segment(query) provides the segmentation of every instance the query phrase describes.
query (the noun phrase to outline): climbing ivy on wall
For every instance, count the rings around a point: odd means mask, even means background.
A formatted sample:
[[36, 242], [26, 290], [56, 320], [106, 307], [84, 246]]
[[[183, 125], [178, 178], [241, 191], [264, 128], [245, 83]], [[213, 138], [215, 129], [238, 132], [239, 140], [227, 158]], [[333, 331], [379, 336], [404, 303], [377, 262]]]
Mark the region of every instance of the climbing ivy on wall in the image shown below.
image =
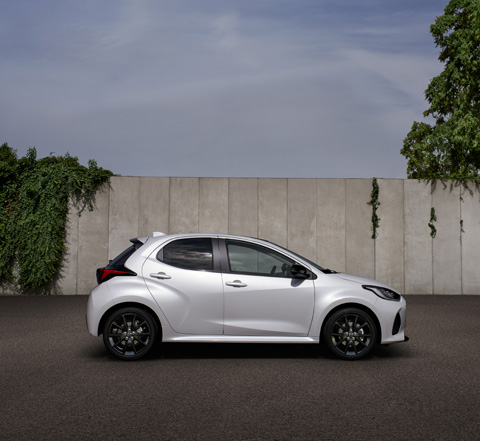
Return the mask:
[[380, 205], [379, 196], [379, 188], [378, 183], [376, 178], [374, 177], [372, 181], [372, 186], [371, 199], [368, 203], [372, 208], [372, 234], [371, 239], [377, 239], [377, 231], [380, 225], [380, 219], [377, 213], [377, 210]]
[[18, 158], [16, 152], [5, 143], [0, 148], [0, 283], [17, 285], [25, 292], [52, 292], [60, 275], [61, 265], [66, 249], [65, 241], [70, 200], [79, 214], [86, 208], [92, 211], [94, 204], [96, 191], [112, 176], [112, 172], [97, 166], [96, 161], [90, 160], [87, 167], [80, 165], [78, 159], [67, 154], [63, 156], [49, 156], [38, 160], [36, 148], [29, 149], [25, 157]]
[[428, 227], [429, 225], [431, 231], [430, 234], [432, 238], [435, 238], [436, 236], [437, 230], [434, 223], [438, 220], [437, 219], [435, 209], [433, 206], [431, 209], [430, 218], [430, 222], [428, 223]]

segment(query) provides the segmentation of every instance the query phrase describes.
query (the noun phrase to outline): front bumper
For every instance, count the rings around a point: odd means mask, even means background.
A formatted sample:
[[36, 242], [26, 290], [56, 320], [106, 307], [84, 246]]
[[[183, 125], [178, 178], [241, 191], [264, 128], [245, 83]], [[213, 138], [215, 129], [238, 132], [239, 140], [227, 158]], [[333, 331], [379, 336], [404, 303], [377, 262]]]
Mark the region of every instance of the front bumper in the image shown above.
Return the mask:
[[406, 320], [406, 303], [404, 297], [398, 302], [383, 300], [379, 300], [376, 305], [380, 309], [378, 317], [381, 325], [382, 332], [381, 345], [409, 341], [405, 334]]

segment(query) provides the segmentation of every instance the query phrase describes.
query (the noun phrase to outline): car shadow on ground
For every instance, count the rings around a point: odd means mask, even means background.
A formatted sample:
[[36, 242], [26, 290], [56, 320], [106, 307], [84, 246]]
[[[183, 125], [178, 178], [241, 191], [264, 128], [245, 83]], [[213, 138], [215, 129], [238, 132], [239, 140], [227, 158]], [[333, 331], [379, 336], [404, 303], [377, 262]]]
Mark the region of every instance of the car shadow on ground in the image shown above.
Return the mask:
[[191, 358], [195, 359], [210, 358], [210, 359], [221, 358], [233, 359], [238, 358], [252, 358], [256, 359], [271, 358], [317, 358], [320, 354], [320, 350], [318, 345], [267, 344], [227, 343], [165, 343], [161, 345], [160, 354], [162, 358], [173, 359], [187, 359]]
[[[308, 359], [341, 360], [334, 355], [322, 344], [258, 344], [236, 343], [163, 343], [157, 345], [151, 352], [136, 362], [186, 359]], [[366, 360], [373, 358], [388, 359], [393, 359], [401, 357], [409, 357], [409, 350], [403, 345], [395, 345], [391, 346], [377, 346], [373, 354], [366, 357]], [[102, 343], [85, 346], [83, 356], [90, 359], [104, 362], [108, 360], [120, 362], [106, 351]]]

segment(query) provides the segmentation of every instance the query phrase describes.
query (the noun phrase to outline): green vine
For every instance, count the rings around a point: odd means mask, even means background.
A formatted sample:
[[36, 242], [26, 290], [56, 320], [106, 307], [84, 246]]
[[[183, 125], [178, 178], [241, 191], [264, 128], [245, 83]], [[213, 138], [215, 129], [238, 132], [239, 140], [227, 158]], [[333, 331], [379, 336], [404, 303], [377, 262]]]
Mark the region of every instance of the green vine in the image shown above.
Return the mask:
[[437, 234], [437, 230], [434, 224], [437, 220], [437, 219], [434, 206], [433, 208], [432, 206], [431, 211], [430, 217], [430, 221], [428, 224], [431, 230], [430, 234], [432, 238], [435, 238], [436, 234]]
[[464, 227], [464, 220], [462, 219], [460, 219], [460, 244], [464, 243], [463, 242], [463, 240], [462, 236], [465, 232]]
[[[462, 236], [465, 232], [464, 227], [464, 221], [462, 217], [460, 220], [460, 244], [464, 243], [463, 242], [463, 240]], [[464, 201], [463, 194], [465, 191], [465, 187], [464, 190], [460, 192], [460, 213], [462, 213], [462, 205]], [[474, 194], [473, 193], [471, 189], [467, 189], [470, 191], [470, 194]]]
[[93, 210], [96, 192], [103, 183], [107, 182], [112, 173], [97, 166], [96, 162], [91, 160], [86, 167], [79, 164], [78, 159], [67, 154], [63, 156], [49, 156], [37, 160], [36, 148], [29, 149], [25, 157], [18, 159], [16, 152], [5, 143], [0, 148], [0, 281], [2, 285], [11, 284], [19, 287], [23, 292], [48, 293], [54, 291], [61, 272], [61, 265], [66, 249], [65, 241], [70, 200], [78, 211], [79, 216], [84, 209]]
[[378, 183], [376, 178], [374, 176], [372, 183], [371, 201], [367, 203], [372, 207], [372, 234], [371, 238], [376, 240], [377, 236], [377, 231], [380, 225], [380, 218], [378, 217], [377, 210], [380, 205], [379, 196], [379, 188]]

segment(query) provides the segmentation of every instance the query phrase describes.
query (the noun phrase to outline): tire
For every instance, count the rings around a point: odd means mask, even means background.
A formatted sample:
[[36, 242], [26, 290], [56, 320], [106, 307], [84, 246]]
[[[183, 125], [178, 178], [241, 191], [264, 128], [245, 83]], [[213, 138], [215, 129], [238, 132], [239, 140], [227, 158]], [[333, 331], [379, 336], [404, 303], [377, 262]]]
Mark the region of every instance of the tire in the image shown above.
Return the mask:
[[377, 335], [377, 330], [374, 322], [370, 315], [361, 309], [353, 308], [345, 308], [334, 313], [328, 320], [324, 328], [324, 340], [329, 350], [338, 357], [348, 360], [358, 360], [368, 355], [374, 349]]
[[123, 360], [136, 360], [143, 357], [149, 353], [156, 341], [158, 332], [156, 324], [151, 315], [146, 311], [140, 308], [132, 307], [126, 307], [116, 311], [109, 316], [105, 323], [103, 330], [103, 338], [104, 344], [108, 352], [117, 358]]

